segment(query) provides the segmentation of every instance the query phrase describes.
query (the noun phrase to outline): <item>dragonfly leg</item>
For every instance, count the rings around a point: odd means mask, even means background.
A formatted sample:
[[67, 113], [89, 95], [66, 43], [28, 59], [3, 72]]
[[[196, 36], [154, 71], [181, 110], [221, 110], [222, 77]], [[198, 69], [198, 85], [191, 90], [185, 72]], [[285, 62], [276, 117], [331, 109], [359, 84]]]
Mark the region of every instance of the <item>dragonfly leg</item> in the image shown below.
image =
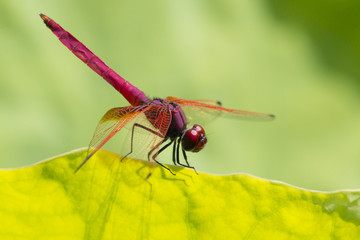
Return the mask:
[[133, 147], [134, 133], [135, 127], [138, 127], [148, 131], [160, 137], [165, 137], [162, 134], [155, 131], [140, 124], [136, 123], [132, 126], [131, 141], [130, 148], [130, 152], [126, 154], [126, 155], [121, 158], [121, 161], [130, 155], [133, 151]]
[[[181, 142], [180, 137], [178, 140], [176, 152], [176, 161], [180, 166], [180, 162], [179, 149], [181, 144], [180, 140]], [[187, 167], [186, 165], [185, 167]]]
[[[171, 145], [174, 141], [175, 140], [171, 140], [171, 141], [161, 148], [156, 154], [156, 156], [154, 155], [156, 157], [158, 155], [164, 150]], [[167, 140], [165, 140], [160, 144], [162, 144]]]
[[[169, 146], [172, 144], [173, 140], [171, 140], [170, 143], [167, 144], [158, 151], [157, 152], [153, 154], [152, 159], [155, 162], [164, 168], [168, 170], [171, 174], [175, 176], [176, 174], [172, 172], [170, 168], [166, 167], [166, 166], [159, 162], [155, 159], [159, 154]], [[159, 142], [158, 144], [154, 146], [155, 147], [151, 149], [148, 154], [148, 159], [150, 162], [150, 157], [153, 151], [157, 149], [163, 142]]]
[[173, 149], [173, 153], [172, 160], [175, 166], [176, 164], [176, 141], [174, 141]]
[[[132, 128], [131, 141], [131, 149], [129, 153], [124, 156], [121, 160], [121, 161], [128, 156], [133, 152], [133, 147], [134, 133], [135, 127], [138, 127], [150, 132], [151, 133], [163, 138], [166, 136], [164, 136], [160, 133], [153, 130], [147, 127], [137, 123], [135, 123]], [[168, 170], [171, 174], [175, 175], [170, 169], [161, 163], [156, 160], [155, 157], [173, 143], [174, 140], [171, 140], [170, 143], [169, 143], [162, 147], [159, 151], [154, 154], [152, 158], [154, 162], [155, 162], [164, 168]], [[150, 157], [153, 151], [159, 147], [163, 142], [164, 141], [161, 141], [153, 148], [149, 151], [148, 155], [148, 159], [150, 162]], [[146, 179], [148, 179], [149, 175]]]
[[198, 176], [198, 174], [196, 170], [195, 167], [189, 165], [187, 158], [186, 153], [184, 149], [182, 149], [183, 156], [188, 166], [188, 167], [193, 169]]
[[182, 148], [182, 152], [185, 160], [187, 164], [188, 165], [183, 164], [180, 162], [180, 158], [179, 154], [181, 142], [181, 138], [179, 138], [178, 141], [177, 145], [176, 154], [177, 155], [176, 160], [177, 164], [184, 167], [193, 169], [194, 170], [196, 174], [198, 174], [196, 170], [193, 166], [190, 166], [187, 160], [187, 157], [185, 152]]

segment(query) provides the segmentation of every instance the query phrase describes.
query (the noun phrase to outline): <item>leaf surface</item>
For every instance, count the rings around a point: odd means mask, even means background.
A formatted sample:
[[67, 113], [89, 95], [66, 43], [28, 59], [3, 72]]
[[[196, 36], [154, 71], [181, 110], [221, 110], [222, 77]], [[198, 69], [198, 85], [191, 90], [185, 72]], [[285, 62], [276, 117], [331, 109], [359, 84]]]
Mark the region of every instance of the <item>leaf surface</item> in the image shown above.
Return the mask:
[[[360, 191], [317, 192], [298, 188], [279, 182], [262, 179], [246, 174], [222, 175], [212, 175], [200, 172], [198, 176], [192, 170], [175, 167], [170, 167], [177, 173], [174, 177], [168, 171], [143, 161], [128, 159], [121, 162], [119, 156], [113, 153], [101, 150], [74, 175], [74, 171], [86, 156], [86, 149], [80, 149], [28, 167], [16, 169], [0, 171], [0, 239], [187, 239], [360, 239]], [[150, 171], [152, 175], [148, 180], [144, 180]]]

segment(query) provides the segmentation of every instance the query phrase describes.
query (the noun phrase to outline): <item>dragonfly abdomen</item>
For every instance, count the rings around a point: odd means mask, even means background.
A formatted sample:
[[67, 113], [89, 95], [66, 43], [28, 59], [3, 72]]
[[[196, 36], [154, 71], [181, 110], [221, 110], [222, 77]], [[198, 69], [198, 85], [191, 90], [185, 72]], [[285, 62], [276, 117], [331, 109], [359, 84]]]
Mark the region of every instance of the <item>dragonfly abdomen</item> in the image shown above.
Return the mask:
[[98, 57], [92, 52], [82, 43], [78, 40], [71, 34], [65, 30], [58, 24], [53, 20], [45, 15], [41, 14], [40, 15], [46, 25], [59, 39], [68, 49], [82, 61], [90, 67], [95, 72], [102, 77], [124, 96], [131, 105], [135, 106], [139, 105], [144, 102], [148, 99], [144, 93], [140, 90], [131, 84], [123, 78], [108, 66]]

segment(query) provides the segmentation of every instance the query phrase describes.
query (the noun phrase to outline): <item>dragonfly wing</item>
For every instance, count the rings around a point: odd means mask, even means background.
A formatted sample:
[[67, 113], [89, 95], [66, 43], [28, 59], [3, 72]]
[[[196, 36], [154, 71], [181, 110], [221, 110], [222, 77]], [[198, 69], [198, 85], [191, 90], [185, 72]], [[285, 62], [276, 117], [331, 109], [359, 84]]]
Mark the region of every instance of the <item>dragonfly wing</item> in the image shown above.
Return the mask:
[[167, 97], [168, 100], [174, 102], [179, 103], [186, 116], [186, 117], [189, 122], [202, 124], [210, 122], [220, 116], [222, 117], [240, 119], [244, 120], [259, 121], [267, 121], [272, 120], [276, 117], [271, 114], [260, 113], [240, 110], [232, 109], [221, 107], [221, 103], [219, 101], [203, 100], [187, 100], [174, 97]]
[[175, 97], [169, 96], [166, 99], [169, 101], [176, 102], [182, 105], [185, 105], [191, 103], [193, 104], [198, 103], [209, 105], [221, 106], [223, 104], [220, 101], [216, 100], [200, 99], [192, 100], [188, 100]]
[[205, 104], [218, 106], [222, 106], [222, 103], [221, 102], [217, 100], [198, 99], [194, 100], [194, 99], [190, 101], [195, 102], [196, 102]]
[[145, 111], [146, 111], [147, 107], [141, 106], [129, 106], [125, 107], [115, 108], [109, 110], [102, 118], [98, 124], [92, 139], [89, 145], [87, 156], [80, 166], [78, 167], [76, 171], [80, 169], [87, 161], [94, 154], [111, 138], [119, 131], [130, 122], [140, 114]]
[[156, 153], [159, 148], [166, 137], [169, 127], [171, 123], [172, 116], [170, 111], [167, 106], [150, 105], [145, 111], [134, 120], [135, 121], [129, 125], [135, 126], [131, 132], [128, 138], [128, 143], [133, 142], [132, 147], [130, 151], [128, 144], [125, 143], [123, 146], [129, 150], [124, 152], [131, 152], [131, 157], [146, 160], [152, 160], [147, 157]]

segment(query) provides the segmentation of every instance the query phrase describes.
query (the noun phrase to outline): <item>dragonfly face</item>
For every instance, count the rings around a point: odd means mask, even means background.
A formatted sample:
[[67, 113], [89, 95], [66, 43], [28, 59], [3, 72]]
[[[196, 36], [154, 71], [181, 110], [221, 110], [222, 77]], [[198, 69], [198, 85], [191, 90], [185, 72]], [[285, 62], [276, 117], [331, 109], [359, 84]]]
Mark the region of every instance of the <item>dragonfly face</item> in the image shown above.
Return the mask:
[[190, 129], [186, 130], [183, 136], [182, 137], [182, 142], [181, 140], [182, 147], [185, 151], [198, 152], [206, 146], [207, 140], [204, 129], [200, 126], [200, 125], [196, 124]]

